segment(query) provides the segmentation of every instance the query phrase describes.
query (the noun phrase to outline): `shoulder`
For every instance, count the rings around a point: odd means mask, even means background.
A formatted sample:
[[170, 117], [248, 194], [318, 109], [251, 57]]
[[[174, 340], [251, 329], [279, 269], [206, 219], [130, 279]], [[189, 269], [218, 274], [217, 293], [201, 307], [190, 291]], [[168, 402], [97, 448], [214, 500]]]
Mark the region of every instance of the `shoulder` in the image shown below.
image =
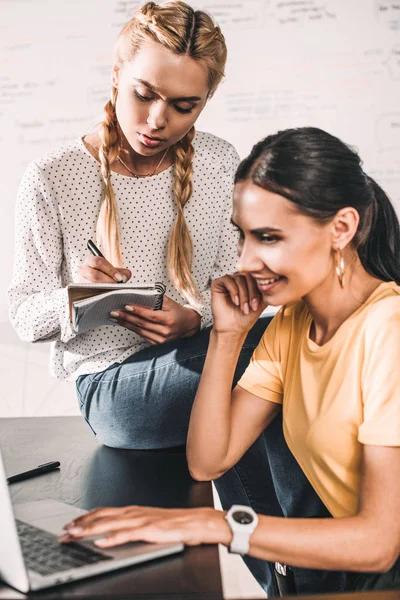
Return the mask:
[[193, 145], [195, 149], [195, 157], [202, 163], [207, 163], [213, 167], [220, 166], [226, 171], [236, 170], [240, 162], [240, 158], [236, 150], [232, 144], [221, 138], [212, 134], [205, 132], [196, 131], [195, 137], [193, 141]]
[[389, 334], [400, 335], [400, 287], [393, 282], [382, 283], [373, 294], [365, 309], [364, 320], [364, 326], [367, 335], [372, 336], [372, 339], [376, 339], [375, 336], [379, 334], [380, 336]]
[[82, 165], [82, 161], [90, 158], [79, 138], [68, 143], [57, 149], [51, 151], [43, 155], [31, 163], [30, 168], [39, 170], [45, 174], [50, 174], [53, 172], [67, 168], [73, 168]]

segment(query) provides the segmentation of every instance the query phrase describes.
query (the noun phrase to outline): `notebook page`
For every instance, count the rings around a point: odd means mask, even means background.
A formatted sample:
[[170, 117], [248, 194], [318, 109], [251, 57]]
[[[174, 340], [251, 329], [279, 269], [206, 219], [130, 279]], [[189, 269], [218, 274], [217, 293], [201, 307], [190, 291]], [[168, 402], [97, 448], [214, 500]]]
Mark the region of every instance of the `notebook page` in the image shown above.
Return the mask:
[[103, 295], [90, 298], [74, 303], [73, 308], [73, 325], [76, 332], [81, 333], [89, 330], [106, 325], [116, 325], [109, 318], [109, 313], [113, 310], [123, 310], [127, 304], [136, 304], [153, 309], [157, 305], [160, 294], [155, 290], [149, 290], [137, 292], [122, 290], [118, 290], [109, 292]]

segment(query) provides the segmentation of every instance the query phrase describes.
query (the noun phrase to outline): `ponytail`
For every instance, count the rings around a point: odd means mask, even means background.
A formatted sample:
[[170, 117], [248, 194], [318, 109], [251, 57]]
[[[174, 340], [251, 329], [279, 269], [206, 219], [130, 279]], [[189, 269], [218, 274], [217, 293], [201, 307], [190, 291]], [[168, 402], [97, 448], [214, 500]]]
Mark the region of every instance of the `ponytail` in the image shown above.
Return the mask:
[[357, 248], [358, 254], [365, 270], [375, 277], [384, 281], [394, 281], [400, 286], [400, 227], [396, 212], [389, 198], [381, 188], [371, 177], [367, 176], [367, 180], [373, 195], [373, 200], [369, 207], [370, 215], [370, 223], [367, 229], [368, 233], [364, 240], [360, 242]]

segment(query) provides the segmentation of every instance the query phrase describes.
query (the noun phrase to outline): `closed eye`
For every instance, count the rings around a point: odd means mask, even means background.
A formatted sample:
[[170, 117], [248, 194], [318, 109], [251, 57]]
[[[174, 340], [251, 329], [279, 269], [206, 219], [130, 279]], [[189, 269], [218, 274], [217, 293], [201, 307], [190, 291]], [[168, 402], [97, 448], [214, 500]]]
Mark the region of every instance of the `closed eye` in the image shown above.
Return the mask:
[[175, 110], [180, 113], [182, 114], [186, 114], [191, 113], [194, 107], [186, 108], [181, 107], [177, 105], [174, 105]]
[[137, 90], [134, 90], [134, 92], [137, 98], [142, 101], [144, 102], [148, 102], [152, 100], [154, 98], [151, 96], [144, 96], [140, 94]]

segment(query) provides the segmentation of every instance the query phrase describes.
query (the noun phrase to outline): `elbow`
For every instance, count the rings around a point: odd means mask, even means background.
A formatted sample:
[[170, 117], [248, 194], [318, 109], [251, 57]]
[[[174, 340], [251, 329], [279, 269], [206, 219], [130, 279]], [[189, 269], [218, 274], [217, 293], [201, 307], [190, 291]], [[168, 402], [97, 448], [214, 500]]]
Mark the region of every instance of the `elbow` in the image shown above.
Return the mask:
[[396, 563], [399, 557], [399, 550], [397, 547], [396, 550], [392, 549], [388, 549], [384, 552], [381, 552], [377, 562], [377, 567], [376, 571], [382, 573], [390, 571]]
[[210, 481], [217, 479], [225, 472], [223, 471], [217, 471], [209, 469], [203, 468], [199, 465], [195, 465], [189, 458], [188, 463], [189, 472], [192, 478], [197, 481], [201, 482]]
[[395, 546], [391, 545], [383, 546], [374, 550], [359, 567], [357, 570], [370, 573], [384, 573], [390, 571], [395, 564], [399, 557], [399, 548], [397, 543]]
[[195, 469], [190, 469], [189, 467], [189, 472], [192, 478], [196, 481], [201, 482], [210, 481], [214, 478], [213, 477], [206, 473]]

